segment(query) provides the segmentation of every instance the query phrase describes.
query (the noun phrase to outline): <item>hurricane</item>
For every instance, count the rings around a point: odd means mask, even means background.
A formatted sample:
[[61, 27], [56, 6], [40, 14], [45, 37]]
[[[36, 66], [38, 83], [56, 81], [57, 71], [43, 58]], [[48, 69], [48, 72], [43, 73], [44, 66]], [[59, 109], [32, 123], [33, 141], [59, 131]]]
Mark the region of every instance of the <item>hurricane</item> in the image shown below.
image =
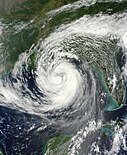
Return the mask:
[[127, 2], [116, 0], [111, 1], [91, 0], [68, 0], [64, 1], [60, 0], [46, 1], [32, 0], [31, 2], [26, 0], [21, 2], [15, 1], [9, 6], [0, 0], [0, 55], [1, 53], [0, 62], [0, 154], [5, 155], [69, 155], [127, 155], [127, 124], [126, 97], [127, 65], [126, 61], [127, 55]]

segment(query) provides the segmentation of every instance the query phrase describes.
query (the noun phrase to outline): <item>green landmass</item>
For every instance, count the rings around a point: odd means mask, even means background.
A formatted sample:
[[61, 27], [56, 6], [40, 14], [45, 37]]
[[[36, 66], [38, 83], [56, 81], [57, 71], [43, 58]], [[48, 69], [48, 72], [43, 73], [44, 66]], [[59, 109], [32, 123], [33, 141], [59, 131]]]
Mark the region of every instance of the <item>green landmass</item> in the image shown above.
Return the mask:
[[0, 155], [3, 155], [1, 148], [0, 150]]
[[54, 137], [48, 140], [47, 143], [47, 150], [45, 155], [67, 155], [69, 144], [71, 137], [67, 135], [61, 135]]
[[[104, 77], [105, 74], [103, 70], [96, 64], [94, 64], [96, 63], [92, 64], [92, 66], [91, 66], [94, 71], [96, 71], [96, 73], [98, 77], [101, 84], [102, 88], [104, 92], [105, 94], [106, 92], [107, 99], [106, 103], [104, 107], [104, 110], [107, 111], [112, 111], [120, 109], [122, 107], [123, 107], [122, 101], [120, 102], [118, 102], [118, 100], [112, 97], [111, 91], [110, 93], [108, 86], [107, 88], [107, 84], [105, 80], [105, 75]], [[122, 96], [122, 94], [119, 95]]]

